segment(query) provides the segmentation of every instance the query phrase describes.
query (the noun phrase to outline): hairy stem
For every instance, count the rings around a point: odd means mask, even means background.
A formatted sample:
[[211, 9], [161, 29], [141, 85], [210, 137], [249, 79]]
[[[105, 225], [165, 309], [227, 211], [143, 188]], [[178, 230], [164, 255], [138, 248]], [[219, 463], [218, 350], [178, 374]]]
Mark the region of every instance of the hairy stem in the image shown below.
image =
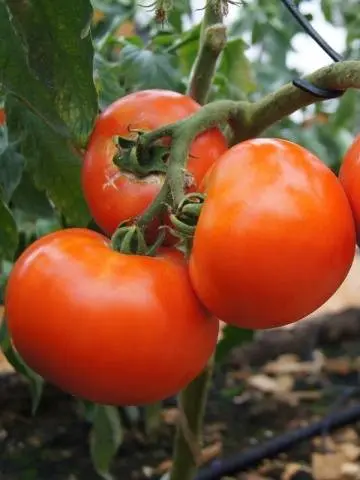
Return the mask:
[[[304, 91], [289, 83], [255, 103], [240, 101], [221, 100], [207, 104], [194, 114], [178, 122], [167, 125], [157, 130], [147, 133], [142, 136], [140, 148], [146, 150], [152, 143], [161, 138], [166, 137], [172, 138], [169, 160], [169, 166], [166, 176], [166, 181], [171, 192], [176, 206], [181, 199], [183, 192], [185, 167], [189, 150], [192, 142], [196, 136], [212, 127], [229, 124], [232, 130], [232, 136], [231, 143], [234, 144], [259, 135], [267, 128], [301, 108], [325, 100]], [[360, 89], [360, 61], [344, 61], [324, 67], [305, 77], [309, 81], [319, 87], [338, 90], [345, 90], [349, 88], [355, 88]], [[160, 201], [157, 198], [140, 220], [143, 224], [158, 213], [161, 203], [166, 196], [162, 190]]]
[[[275, 92], [269, 94], [259, 101], [251, 105], [249, 113], [249, 121], [245, 129], [241, 118], [234, 117], [232, 125], [234, 132], [234, 137], [232, 143], [237, 143], [246, 139], [255, 137], [260, 134], [266, 129], [299, 109], [324, 100], [302, 90], [290, 83], [285, 85]], [[349, 88], [360, 88], [360, 61], [343, 61], [322, 68], [305, 77], [309, 81], [318, 87], [339, 90], [346, 90]]]
[[[177, 122], [148, 133], [143, 134], [140, 140], [139, 149], [144, 152], [154, 142], [164, 137], [171, 137], [172, 141], [168, 163], [168, 167], [165, 179], [167, 185], [164, 189], [169, 188], [173, 201], [173, 206], [176, 207], [181, 201], [184, 195], [184, 183], [185, 169], [188, 156], [192, 141], [201, 133], [210, 128], [222, 124], [226, 124], [232, 116], [237, 115], [237, 117], [246, 116], [247, 111], [241, 103], [228, 100], [216, 101], [205, 106], [199, 111], [183, 120]], [[140, 218], [139, 223], [143, 225], [149, 222], [161, 209], [160, 203], [164, 202], [167, 192], [162, 190], [159, 195]]]
[[200, 459], [195, 457], [195, 452], [199, 449], [200, 452], [203, 419], [207, 396], [208, 389], [212, 374], [214, 361], [213, 357], [201, 374], [196, 378], [181, 392], [179, 401], [181, 413], [184, 415], [187, 422], [185, 427], [181, 421], [181, 425], [178, 429], [175, 441], [175, 446], [173, 458], [173, 465], [171, 473], [170, 480], [193, 480]]
[[210, 90], [217, 63], [218, 58], [226, 44], [226, 27], [222, 24], [223, 18], [221, 9], [217, 9], [215, 5], [212, 1], [208, 1], [206, 5], [205, 12], [201, 27], [201, 31], [198, 54], [193, 65], [187, 92], [187, 94], [201, 104], [205, 104]]
[[160, 191], [156, 198], [154, 200], [137, 220], [137, 225], [140, 227], [144, 227], [148, 224], [158, 215], [165, 209], [166, 205], [167, 198], [169, 194], [169, 184], [166, 178], [165, 178], [164, 182]]

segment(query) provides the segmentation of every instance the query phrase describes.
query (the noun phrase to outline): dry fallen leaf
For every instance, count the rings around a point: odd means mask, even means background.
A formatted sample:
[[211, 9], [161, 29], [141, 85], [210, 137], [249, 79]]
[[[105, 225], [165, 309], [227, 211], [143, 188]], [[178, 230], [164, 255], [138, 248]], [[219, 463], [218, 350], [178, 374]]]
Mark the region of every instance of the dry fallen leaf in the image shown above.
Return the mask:
[[[212, 459], [217, 457], [221, 454], [222, 450], [222, 442], [217, 442], [213, 444], [206, 447], [202, 449], [201, 454], [201, 464], [208, 462]], [[153, 475], [163, 475], [171, 469], [172, 465], [172, 461], [170, 459], [162, 462], [155, 468], [153, 470]]]
[[335, 452], [338, 448], [332, 437], [328, 436], [317, 436], [319, 437], [314, 437], [312, 440], [313, 446], [319, 450], [324, 453], [327, 452]]
[[294, 387], [295, 381], [294, 377], [288, 374], [282, 374], [276, 378], [277, 386], [277, 391], [280, 392], [288, 392], [292, 391], [293, 387]]
[[179, 409], [174, 407], [175, 408], [170, 408], [164, 409], [161, 413], [162, 418], [164, 422], [165, 423], [169, 425], [175, 425], [179, 419], [180, 411]]
[[359, 480], [360, 478], [360, 465], [356, 463], [347, 462], [342, 465], [341, 470], [341, 476], [342, 480]]
[[346, 458], [342, 452], [336, 452], [332, 453], [327, 453], [323, 454], [319, 453], [313, 453], [312, 458], [312, 472], [316, 480], [340, 480], [341, 478], [343, 465], [346, 463]]
[[346, 357], [340, 357], [336, 358], [329, 358], [325, 359], [325, 362], [324, 367], [326, 371], [330, 373], [334, 373], [342, 375], [346, 375], [348, 374], [352, 371], [353, 367], [352, 363], [350, 358]]
[[283, 374], [315, 374], [319, 373], [322, 369], [324, 365], [324, 357], [323, 353], [316, 349], [313, 354], [313, 361], [301, 362], [298, 356], [294, 355], [282, 355], [277, 358], [277, 360], [268, 363], [264, 366], [263, 371], [268, 374], [278, 375]]
[[280, 392], [276, 394], [276, 398], [281, 401], [287, 403], [292, 406], [297, 406], [302, 401], [316, 401], [322, 398], [323, 394], [321, 391], [317, 391], [313, 390], [309, 391], [304, 391]]
[[278, 385], [276, 379], [270, 377], [270, 376], [263, 374], [256, 374], [258, 375], [254, 375], [247, 380], [248, 385], [265, 393], [272, 393], [277, 391]]
[[349, 427], [344, 427], [346, 428], [341, 429], [336, 432], [335, 431], [334, 437], [337, 442], [347, 442], [356, 443], [359, 441], [359, 437], [357, 433], [353, 428]]
[[292, 480], [296, 475], [302, 478], [304, 477], [307, 478], [313, 478], [311, 475], [311, 469], [300, 464], [292, 463], [288, 463], [285, 467], [284, 471], [281, 477], [281, 480]]
[[347, 460], [349, 461], [353, 461], [357, 460], [360, 456], [360, 447], [354, 444], [355, 443], [345, 442], [347, 443], [342, 443], [337, 445], [338, 450], [343, 453]]

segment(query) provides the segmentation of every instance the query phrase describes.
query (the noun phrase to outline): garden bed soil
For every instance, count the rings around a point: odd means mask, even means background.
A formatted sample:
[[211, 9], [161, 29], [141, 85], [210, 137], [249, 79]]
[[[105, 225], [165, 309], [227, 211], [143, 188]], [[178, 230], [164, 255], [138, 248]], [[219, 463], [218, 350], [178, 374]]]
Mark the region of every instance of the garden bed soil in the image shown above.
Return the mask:
[[[262, 443], [275, 436], [318, 419], [337, 408], [360, 401], [356, 388], [360, 370], [360, 309], [351, 309], [332, 315], [327, 315], [315, 321], [301, 324], [294, 330], [275, 330], [261, 334], [251, 345], [233, 350], [224, 364], [217, 366], [208, 402], [204, 430], [204, 461], [208, 463]], [[0, 362], [3, 372], [0, 377], [0, 480], [97, 480], [101, 478], [94, 472], [89, 453], [89, 434], [91, 426], [80, 413], [78, 404], [72, 397], [47, 384], [37, 413], [33, 418], [30, 413], [30, 400], [28, 387], [24, 379], [10, 371], [4, 362]], [[360, 424], [355, 424], [330, 435], [325, 431], [323, 437], [296, 444], [287, 452], [270, 461], [266, 459], [250, 472], [240, 472], [236, 478], [247, 480], [273, 479], [278, 480], [296, 480], [300, 479], [333, 480], [360, 478], [360, 469], [356, 461], [360, 455]], [[112, 466], [114, 478], [122, 480], [134, 480], [157, 479], [169, 469], [173, 436], [177, 415], [175, 403], [171, 400], [164, 403], [161, 429], [151, 438], [145, 435], [142, 422], [128, 426], [121, 446]]]

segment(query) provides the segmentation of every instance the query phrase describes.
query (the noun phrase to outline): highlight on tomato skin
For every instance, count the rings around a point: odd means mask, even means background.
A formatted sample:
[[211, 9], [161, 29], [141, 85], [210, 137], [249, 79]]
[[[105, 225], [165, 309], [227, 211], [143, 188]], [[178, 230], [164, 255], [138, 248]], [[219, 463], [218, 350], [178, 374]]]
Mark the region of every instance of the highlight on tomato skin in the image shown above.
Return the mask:
[[209, 311], [225, 322], [240, 327], [254, 329], [264, 329], [282, 326], [299, 320], [314, 311], [329, 299], [341, 285], [353, 262], [355, 251], [355, 227], [350, 206], [343, 189], [335, 174], [314, 155], [301, 146], [285, 140], [260, 138], [242, 142], [228, 150], [217, 162], [207, 180], [206, 199], [201, 212], [194, 237], [189, 266], [190, 278], [196, 293]]
[[[129, 172], [121, 171], [112, 161], [117, 150], [113, 138], [119, 136], [129, 138], [135, 138], [134, 130], [150, 131], [185, 118], [198, 111], [202, 107], [191, 98], [176, 92], [155, 89], [135, 92], [119, 99], [109, 106], [98, 118], [90, 138], [84, 158], [82, 173], [82, 184], [84, 195], [94, 220], [107, 235], [111, 235], [121, 222], [134, 218], [141, 214], [158, 194], [164, 182], [164, 173], [154, 173], [141, 177]], [[227, 141], [219, 129], [212, 128], [196, 137], [190, 148], [187, 169], [193, 182], [188, 187], [188, 191], [197, 191], [202, 180], [208, 170], [228, 148]], [[160, 222], [155, 221], [148, 230], [153, 234]], [[167, 243], [172, 244], [174, 239], [167, 235]]]
[[144, 405], [175, 395], [201, 372], [216, 347], [219, 324], [218, 320], [209, 316], [195, 295], [189, 281], [186, 263], [181, 253], [172, 249], [161, 248], [157, 257], [127, 255], [111, 250], [107, 237], [87, 229], [66, 229], [49, 234], [34, 242], [18, 259], [10, 275], [5, 294], [5, 307], [10, 334], [16, 349], [27, 364], [47, 380], [72, 395], [102, 404], [115, 405]]
[[358, 134], [349, 148], [346, 153], [339, 171], [339, 179], [344, 189], [350, 203], [352, 210], [356, 227], [357, 237], [357, 244], [360, 245], [360, 134]]

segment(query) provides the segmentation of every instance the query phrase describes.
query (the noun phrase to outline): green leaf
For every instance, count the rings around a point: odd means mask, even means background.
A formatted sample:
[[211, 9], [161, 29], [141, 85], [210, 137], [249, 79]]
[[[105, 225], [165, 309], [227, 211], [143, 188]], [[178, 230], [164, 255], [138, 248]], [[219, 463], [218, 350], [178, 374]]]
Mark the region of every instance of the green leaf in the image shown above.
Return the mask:
[[335, 114], [331, 116], [331, 122], [335, 128], [351, 127], [352, 125], [353, 119], [356, 113], [358, 105], [357, 101], [358, 97], [358, 91], [349, 89], [343, 96], [339, 102], [338, 108], [336, 109]]
[[16, 251], [18, 244], [18, 233], [16, 223], [9, 208], [8, 207], [1, 198], [1, 190], [0, 192], [0, 260], [13, 260], [14, 255]]
[[333, 19], [333, 6], [334, 0], [321, 0], [320, 4], [321, 6], [322, 11], [326, 20], [331, 23]]
[[117, 63], [108, 61], [98, 53], [94, 59], [95, 81], [97, 86], [99, 98], [99, 104], [100, 110], [104, 110], [108, 106], [116, 100], [124, 96], [126, 92], [124, 88], [120, 83], [120, 77], [122, 73], [122, 67]]
[[0, 347], [7, 360], [19, 374], [24, 375], [28, 381], [30, 389], [32, 402], [32, 407], [31, 411], [33, 415], [35, 414], [39, 405], [41, 399], [44, 381], [41, 377], [28, 367], [14, 348], [12, 344], [7, 324], [6, 318], [3, 319], [0, 325]]
[[89, 222], [90, 216], [82, 193], [80, 176], [81, 164], [80, 156], [76, 154], [70, 143], [66, 142], [35, 114], [18, 100], [11, 96], [7, 98], [6, 106], [7, 112], [7, 121], [9, 129], [16, 138], [23, 137], [20, 146], [20, 153], [26, 158], [27, 168], [33, 176], [34, 183], [39, 190], [44, 190], [55, 205], [66, 217], [72, 223], [76, 225], [85, 225]]
[[256, 84], [254, 72], [252, 65], [245, 55], [245, 50], [247, 46], [241, 38], [237, 38], [228, 42], [223, 52], [219, 70], [219, 72], [225, 76], [230, 84], [237, 87], [242, 93], [248, 94], [254, 92], [256, 89]]
[[15, 190], [19, 184], [22, 176], [24, 165], [24, 160], [23, 156], [18, 153], [15, 149], [14, 145], [7, 145], [0, 153], [0, 189], [1, 189], [4, 201], [8, 203], [12, 197]]
[[222, 362], [226, 357], [231, 350], [235, 347], [243, 344], [252, 341], [254, 334], [253, 330], [244, 329], [240, 328], [230, 325], [226, 325], [223, 329], [222, 333], [222, 337], [217, 346], [215, 356], [215, 362]]
[[79, 406], [80, 413], [85, 419], [87, 421], [92, 423], [94, 420], [97, 410], [98, 405], [90, 401], [83, 399], [77, 398], [78, 408]]
[[43, 190], [41, 191], [36, 188], [29, 172], [25, 171], [23, 174], [19, 184], [13, 194], [11, 200], [12, 209], [21, 210], [27, 221], [35, 221], [39, 218], [46, 218], [54, 216], [54, 210], [45, 193]]
[[[13, 92], [14, 76], [18, 75], [22, 83], [30, 75], [38, 79], [49, 94], [58, 114], [71, 131], [78, 144], [84, 145], [91, 130], [97, 113], [97, 97], [92, 77], [93, 67], [93, 49], [89, 29], [92, 13], [92, 8], [89, 0], [55, 0], [51, 1], [37, 0], [30, 1], [6, 0], [11, 16], [12, 25], [17, 34], [16, 49], [22, 49], [26, 56], [27, 72], [14, 71], [7, 84]], [[7, 43], [14, 39], [6, 39], [7, 46], [12, 54], [13, 44]], [[14, 92], [23, 94], [26, 99], [30, 100], [27, 92]], [[20, 39], [23, 46], [18, 45]], [[18, 69], [21, 64], [17, 63]]]
[[[10, 21], [8, 12], [4, 0], [0, 0], [0, 83], [5, 93], [13, 95], [20, 99], [25, 105], [48, 124], [48, 126], [66, 138], [70, 137], [69, 130], [59, 116], [55, 108], [50, 93], [29, 68], [24, 46], [21, 44], [19, 36], [14, 29]], [[25, 2], [18, 2], [22, 5]]]
[[171, 54], [154, 52], [131, 44], [127, 44], [122, 49], [119, 56], [119, 63], [121, 66], [124, 85], [125, 89], [131, 91], [146, 89], [156, 88], [172, 90], [178, 90], [181, 80], [181, 75], [173, 65], [174, 58]]
[[92, 460], [96, 471], [106, 480], [111, 480], [112, 476], [109, 472], [110, 465], [123, 439], [123, 430], [119, 413], [117, 408], [112, 406], [97, 405], [96, 411], [93, 423], [93, 427], [90, 436], [90, 448]]

